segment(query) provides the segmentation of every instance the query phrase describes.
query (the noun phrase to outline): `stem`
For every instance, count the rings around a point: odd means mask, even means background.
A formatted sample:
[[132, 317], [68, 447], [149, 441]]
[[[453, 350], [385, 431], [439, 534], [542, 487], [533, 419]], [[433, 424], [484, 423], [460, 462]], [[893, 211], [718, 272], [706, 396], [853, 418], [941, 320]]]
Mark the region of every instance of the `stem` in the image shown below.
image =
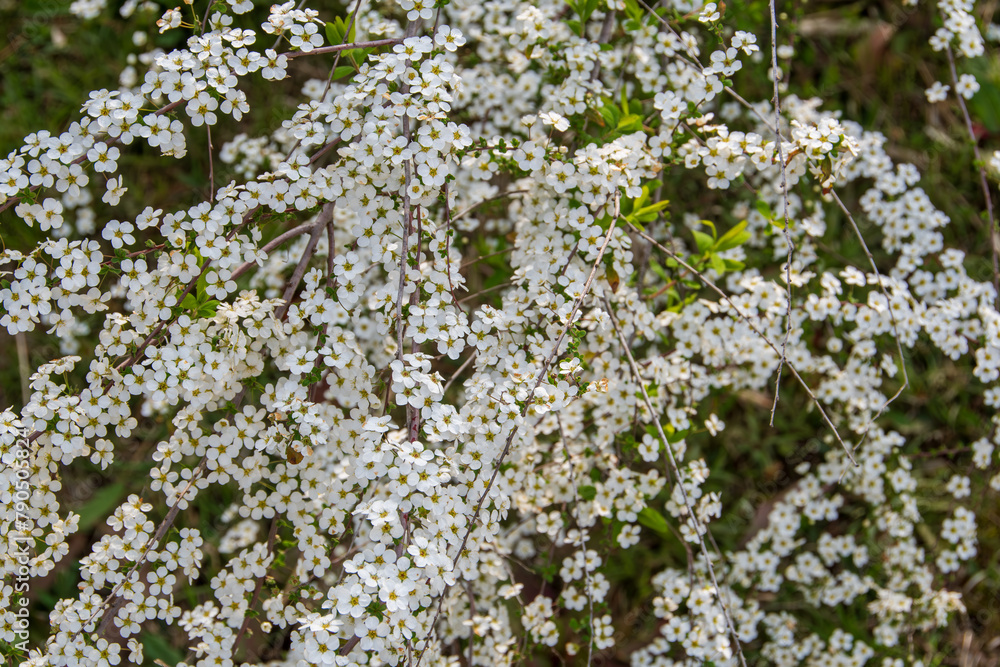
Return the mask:
[[946, 52], [948, 59], [951, 77], [957, 100], [961, 109], [973, 149], [976, 163], [978, 167], [981, 188], [985, 200], [991, 238], [992, 265], [995, 302], [995, 307], [1000, 311], [1000, 259], [998, 259], [998, 245], [1000, 245], [1000, 231], [995, 220], [992, 200], [986, 172], [979, 149], [978, 143], [964, 97], [958, 91], [958, 78], [954, 56], [950, 46], [946, 46]]
[[353, 49], [375, 48], [383, 46], [395, 45], [401, 43], [403, 40], [399, 38], [386, 39], [351, 43], [318, 48], [312, 50], [307, 52], [301, 51], [293, 51], [280, 54], [286, 57], [286, 59], [292, 59], [303, 56], [319, 55]]
[[790, 233], [788, 213], [789, 207], [786, 167], [780, 133], [780, 100], [777, 59], [777, 28], [775, 0], [769, 0], [771, 39], [771, 63], [773, 87], [774, 127], [776, 152], [780, 166], [781, 186], [784, 208], [784, 234], [787, 248], [786, 267], [787, 304], [785, 336], [783, 338], [775, 383], [775, 393], [770, 416], [770, 426], [774, 426], [774, 418], [779, 398], [781, 375], [786, 362], [787, 344], [791, 331], [792, 293], [791, 272], [793, 245]]

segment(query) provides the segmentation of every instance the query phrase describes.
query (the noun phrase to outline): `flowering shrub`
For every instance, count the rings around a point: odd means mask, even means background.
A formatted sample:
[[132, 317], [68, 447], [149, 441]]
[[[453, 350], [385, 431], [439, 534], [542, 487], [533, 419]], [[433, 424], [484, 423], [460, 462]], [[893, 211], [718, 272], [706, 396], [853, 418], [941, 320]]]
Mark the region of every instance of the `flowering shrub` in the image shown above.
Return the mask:
[[[765, 4], [760, 25], [739, 25], [720, 3], [573, 0], [530, 3], [408, 0], [352, 3], [342, 15], [292, 2], [272, 6], [261, 24], [248, 0], [167, 9], [130, 0], [120, 10], [135, 23], [183, 36], [173, 50], [140, 45], [116, 88], [93, 91], [65, 132], [34, 131], [0, 161], [0, 203], [5, 227], [31, 228], [35, 245], [3, 248], [0, 323], [10, 335], [56, 339], [63, 355], [34, 369], [24, 406], [0, 413], [4, 510], [2, 638], [13, 661], [33, 665], [145, 664], [151, 637], [169, 637], [187, 665], [514, 664], [548, 655], [587, 663], [629, 658], [633, 664], [903, 665], [924, 661], [967, 607], [951, 573], [977, 565], [979, 528], [998, 488], [996, 417], [986, 421], [947, 479], [885, 415], [909, 387], [910, 351], [935, 348], [954, 361], [965, 359], [989, 409], [1000, 405], [1000, 315], [991, 183], [1000, 158], [975, 155], [993, 256], [991, 276], [969, 276], [964, 252], [945, 244], [948, 216], [934, 206], [916, 167], [890, 158], [886, 137], [787, 87], [788, 47], [776, 48], [779, 17]], [[803, 396], [819, 436], [802, 445], [790, 475], [757, 509], [761, 521], [726, 542], [733, 503], [711, 445], [741, 414], [714, 408], [723, 397], [767, 396], [757, 410], [773, 415]], [[956, 66], [985, 52], [972, 2], [943, 0], [925, 9], [941, 23], [931, 42], [941, 75], [925, 96], [958, 107], [975, 142], [966, 104], [981, 84]], [[147, 152], [207, 165], [207, 197], [190, 203], [145, 201], [127, 159]], [[63, 482], [79, 469], [104, 470], [112, 501], [92, 527], [60, 499]], [[657, 543], [681, 548], [638, 586], [648, 597], [623, 602], [613, 564]], [[25, 621], [45, 603], [29, 595], [65, 564], [80, 534], [75, 595], [48, 602], [46, 627]], [[249, 92], [284, 90], [293, 81], [297, 106], [260, 134], [221, 131], [270, 107]], [[828, 244], [833, 219], [858, 238], [866, 263], [846, 262]], [[623, 626], [618, 610], [643, 608], [650, 637]], [[76, 0], [70, 10], [83, 20], [107, 13], [103, 0]], [[692, 183], [705, 195], [692, 205], [680, 194]], [[323, 79], [301, 74], [306, 62], [323, 67]], [[208, 152], [188, 151], [196, 136]]]

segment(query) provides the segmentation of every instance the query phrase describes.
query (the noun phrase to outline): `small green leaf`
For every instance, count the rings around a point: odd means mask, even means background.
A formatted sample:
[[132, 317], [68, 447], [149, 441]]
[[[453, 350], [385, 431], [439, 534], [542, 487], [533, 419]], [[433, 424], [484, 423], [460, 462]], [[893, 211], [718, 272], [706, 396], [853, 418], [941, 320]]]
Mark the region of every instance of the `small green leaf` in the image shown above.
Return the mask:
[[620, 109], [610, 103], [601, 108], [602, 117], [603, 115], [609, 127], [617, 128], [621, 117]]
[[715, 243], [715, 239], [707, 234], [700, 232], [696, 230], [692, 230], [693, 235], [698, 248], [698, 252], [703, 254], [712, 249]]
[[724, 234], [723, 236], [719, 238], [715, 245], [716, 252], [722, 252], [742, 245], [751, 238], [750, 233], [745, 231], [747, 225], [747, 221], [742, 221]]
[[617, 129], [623, 133], [629, 133], [638, 131], [642, 129], [642, 125], [643, 117], [639, 115], [633, 114], [626, 112], [618, 121]]
[[638, 519], [639, 523], [662, 535], [670, 535], [669, 527], [666, 520], [661, 513], [649, 507], [645, 507], [638, 514]]
[[642, 7], [641, 8], [636, 0], [626, 0], [625, 5], [626, 14], [635, 22], [641, 22], [644, 15], [644, 11]]
[[342, 34], [338, 34], [337, 27], [334, 23], [328, 22], [325, 25], [325, 32], [328, 41], [331, 46], [336, 46], [342, 43]]
[[667, 273], [664, 267], [654, 260], [650, 260], [650, 269], [661, 279], [666, 282], [670, 282], [670, 278]]
[[[347, 35], [345, 43], [351, 43], [355, 42], [356, 26], [356, 22], [351, 22], [351, 26], [349, 31], [347, 31]], [[343, 25], [346, 30], [348, 21], [343, 21]]]
[[644, 206], [633, 213], [634, 217], [641, 222], [648, 223], [655, 220], [660, 211], [661, 211], [669, 205], [669, 200], [662, 200], [662, 201], [646, 206]]
[[217, 311], [217, 308], [220, 302], [217, 300], [210, 300], [198, 306], [198, 316], [201, 318], [213, 318]]
[[584, 500], [588, 501], [593, 500], [596, 496], [597, 491], [596, 487], [587, 485], [589, 486], [583, 486], [578, 489], [579, 496]]
[[774, 217], [771, 209], [768, 203], [763, 200], [757, 200], [755, 204], [756, 210], [764, 217], [768, 219], [772, 219]]
[[335, 80], [343, 77], [352, 75], [356, 72], [356, 68], [352, 66], [339, 66], [334, 70], [333, 77]]
[[189, 293], [185, 296], [184, 300], [180, 303], [181, 308], [186, 310], [195, 311], [198, 309], [198, 302], [195, 296]]
[[721, 275], [724, 274], [726, 269], [724, 260], [716, 254], [714, 253], [709, 255], [709, 261], [711, 268]]

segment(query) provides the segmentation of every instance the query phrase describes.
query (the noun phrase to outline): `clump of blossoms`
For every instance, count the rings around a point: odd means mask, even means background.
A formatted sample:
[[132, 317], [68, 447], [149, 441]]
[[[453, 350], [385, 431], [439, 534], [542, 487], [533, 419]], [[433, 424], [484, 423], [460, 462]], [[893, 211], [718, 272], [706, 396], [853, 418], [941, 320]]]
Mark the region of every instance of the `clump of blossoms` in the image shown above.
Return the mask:
[[[3, 483], [3, 637], [28, 665], [144, 664], [142, 632], [156, 624], [183, 638], [184, 664], [515, 664], [537, 654], [596, 658], [633, 631], [612, 614], [611, 562], [653, 537], [679, 545], [687, 559], [655, 572], [645, 610], [655, 635], [631, 654], [632, 664], [898, 664], [923, 650], [914, 635], [943, 629], [965, 608], [949, 576], [977, 556], [979, 516], [969, 488], [998, 490], [996, 417], [969, 449], [972, 464], [948, 476], [948, 510], [921, 508], [918, 491], [934, 481], [882, 414], [906, 383], [904, 348], [931, 344], [953, 359], [968, 358], [992, 408], [1000, 404], [1000, 321], [995, 284], [968, 275], [962, 253], [943, 244], [947, 217], [933, 206], [915, 167], [889, 158], [885, 137], [793, 93], [748, 102], [737, 93], [741, 73], [767, 63], [755, 34], [727, 26], [723, 7], [674, 0], [669, 20], [637, 3], [358, 2], [341, 18], [291, 2], [272, 6], [262, 26], [248, 23], [252, 3], [230, 0], [193, 12], [126, 3], [121, 13], [160, 31], [185, 31], [181, 48], [145, 51], [117, 90], [95, 90], [64, 133], [34, 132], [0, 160], [0, 205], [6, 224], [34, 227], [44, 240], [0, 253], [0, 323], [9, 334], [57, 338], [63, 355], [34, 369], [25, 406], [0, 412]], [[802, 384], [824, 430], [762, 522], [739, 543], [718, 544], [712, 533], [731, 501], [691, 439], [727, 428], [708, 405], [717, 396], [771, 390], [778, 371]], [[219, 161], [240, 179], [216, 184], [205, 201], [109, 216], [136, 184], [125, 165], [143, 142], [169, 158], [193, 160], [189, 137], [255, 112], [247, 83], [294, 80], [303, 100], [266, 135], [217, 138]], [[50, 630], [31, 644], [20, 638], [18, 576], [37, 583], [65, 564], [82, 517], [59, 503], [65, 470], [89, 464], [111, 474], [133, 463], [140, 418], [165, 425], [144, 456], [150, 474], [112, 511], [79, 560], [78, 593], [47, 608]], [[828, 217], [838, 206], [876, 227], [892, 265], [840, 265], [823, 250]], [[933, 48], [973, 58], [984, 44], [968, 2], [942, 2]], [[711, 221], [670, 195], [680, 178], [725, 192]], [[814, 619], [852, 605], [871, 616], [829, 633]], [[217, 512], [210, 531], [186, 523], [204, 498]], [[865, 192], [853, 214], [836, 192], [850, 182]], [[331, 72], [307, 81], [295, 70], [306, 56]], [[71, 11], [91, 19], [105, 3], [79, 0]], [[964, 100], [979, 84], [963, 78], [951, 83]], [[927, 97], [947, 99], [944, 83]]]

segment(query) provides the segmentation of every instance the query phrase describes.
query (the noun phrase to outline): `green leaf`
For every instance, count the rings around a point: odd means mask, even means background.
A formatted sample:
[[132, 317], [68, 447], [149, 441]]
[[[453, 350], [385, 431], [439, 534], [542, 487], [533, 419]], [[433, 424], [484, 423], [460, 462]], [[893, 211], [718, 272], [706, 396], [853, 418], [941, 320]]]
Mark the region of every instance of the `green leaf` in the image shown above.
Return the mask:
[[646, 205], [649, 200], [649, 188], [646, 186], [642, 186], [640, 195], [638, 198], [631, 202], [632, 210], [639, 209]]
[[583, 486], [578, 489], [579, 496], [584, 500], [588, 501], [593, 500], [596, 496], [597, 491], [596, 487], [587, 485], [589, 486]]
[[336, 46], [342, 43], [342, 34], [338, 34], [337, 28], [335, 24], [328, 21], [325, 25], [325, 31], [328, 42], [332, 46]]
[[670, 535], [669, 527], [666, 520], [661, 513], [649, 507], [645, 507], [638, 514], [638, 519], [639, 523], [662, 535]]
[[220, 302], [213, 299], [201, 304], [198, 308], [198, 313], [199, 318], [213, 318], [217, 311], [217, 308]]
[[757, 200], [755, 204], [756, 210], [764, 217], [771, 220], [774, 216], [772, 211], [769, 205], [766, 201], [762, 200]]
[[350, 32], [346, 30], [348, 21], [341, 17], [337, 17], [332, 23], [329, 22], [325, 24], [326, 31], [326, 35], [331, 45], [335, 46], [347, 43], [351, 43], [355, 41], [355, 25], [352, 24]]
[[693, 235], [698, 248], [699, 253], [703, 254], [712, 249], [715, 243], [715, 239], [707, 234], [696, 230], [692, 230]]
[[197, 299], [194, 295], [189, 293], [185, 297], [180, 305], [182, 309], [187, 310], [194, 311], [198, 310], [199, 305]]
[[356, 68], [352, 66], [339, 66], [334, 70], [333, 77], [335, 80], [343, 77], [352, 75], [356, 72]]
[[716, 252], [722, 252], [742, 245], [751, 238], [751, 234], [745, 230], [747, 226], [747, 221], [742, 221], [724, 234], [723, 236], [719, 238], [715, 245]]
[[580, 12], [581, 20], [584, 24], [590, 17], [597, 8], [601, 0], [583, 0], [578, 6]]
[[650, 269], [661, 279], [666, 282], [670, 282], [670, 278], [667, 273], [664, 267], [655, 260], [650, 260]]
[[599, 110], [610, 128], [617, 128], [621, 117], [620, 109], [611, 104], [607, 104]]
[[661, 211], [669, 205], [669, 200], [663, 200], [661, 201], [641, 208], [632, 214], [635, 219], [644, 223], [648, 223], [655, 220], [660, 211]]
[[709, 261], [711, 268], [721, 275], [724, 274], [726, 269], [724, 260], [716, 254], [714, 253], [709, 255]]
[[617, 129], [623, 133], [630, 133], [640, 131], [643, 125], [643, 116], [631, 113], [627, 112], [619, 119]]
[[644, 11], [642, 7], [640, 7], [637, 0], [626, 0], [625, 5], [626, 14], [634, 21], [641, 22], [644, 15]]

